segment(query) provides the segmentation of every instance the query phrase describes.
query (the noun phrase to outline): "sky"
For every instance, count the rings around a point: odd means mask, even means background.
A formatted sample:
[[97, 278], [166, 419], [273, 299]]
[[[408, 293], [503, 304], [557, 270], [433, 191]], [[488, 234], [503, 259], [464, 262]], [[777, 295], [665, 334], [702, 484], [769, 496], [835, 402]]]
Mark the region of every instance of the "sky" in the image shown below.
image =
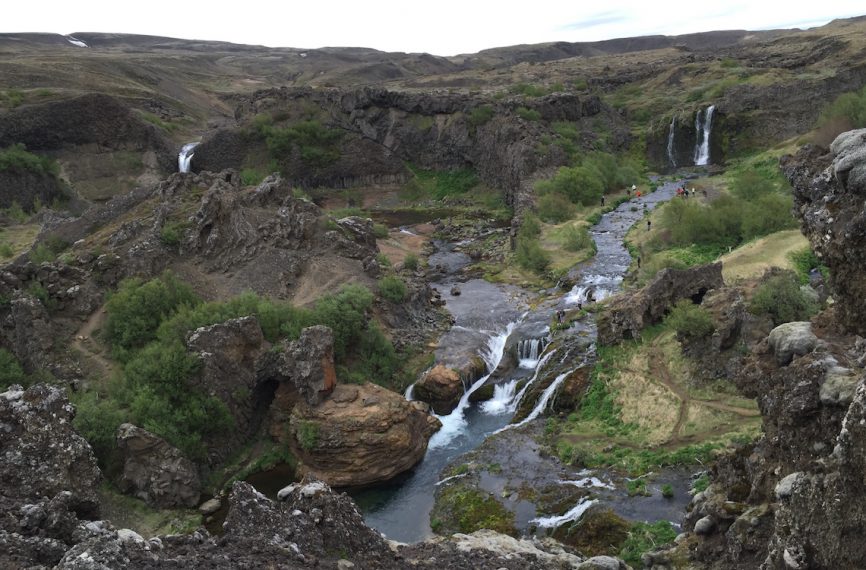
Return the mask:
[[424, 52], [446, 56], [517, 44], [559, 41], [576, 42], [659, 34], [670, 35], [729, 29], [806, 28], [821, 25], [835, 18], [866, 14], [864, 0], [791, 0], [780, 2], [728, 0], [707, 2], [676, 0], [603, 0], [596, 2], [573, 0], [498, 1], [446, 0], [423, 1], [368, 0], [360, 1], [324, 0], [253, 0], [200, 2], [193, 0], [149, 0], [142, 2], [91, 0], [51, 0], [14, 3], [3, 8], [0, 32], [49, 32], [67, 35], [76, 32], [109, 32], [142, 34], [282, 47], [313, 48], [328, 46], [369, 47], [385, 51]]

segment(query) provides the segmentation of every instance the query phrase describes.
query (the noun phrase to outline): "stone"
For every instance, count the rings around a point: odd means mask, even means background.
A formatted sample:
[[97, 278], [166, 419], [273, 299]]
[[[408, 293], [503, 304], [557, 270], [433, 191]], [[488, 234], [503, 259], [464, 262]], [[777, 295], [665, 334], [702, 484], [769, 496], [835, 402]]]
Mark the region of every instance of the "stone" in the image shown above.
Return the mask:
[[708, 535], [713, 533], [716, 527], [716, 523], [711, 516], [706, 516], [696, 521], [694, 529], [695, 534], [700, 535]]
[[577, 566], [577, 570], [625, 570], [629, 567], [621, 560], [610, 556], [597, 556], [590, 558]]
[[437, 414], [444, 415], [450, 413], [456, 406], [463, 392], [463, 384], [459, 375], [456, 371], [441, 364], [438, 364], [424, 374], [413, 387], [413, 398], [429, 403]]
[[857, 387], [862, 381], [862, 375], [856, 373], [852, 370], [848, 368], [836, 365], [831, 367], [826, 371], [824, 381], [820, 388], [819, 397], [822, 403], [826, 405], [833, 405], [848, 406], [852, 401]]
[[200, 494], [201, 484], [196, 466], [177, 449], [160, 437], [148, 431], [128, 423], [119, 425], [117, 436], [117, 446], [123, 462], [123, 471], [119, 483], [122, 491], [133, 495], [158, 508], [186, 507], [191, 508], [198, 504]]
[[802, 356], [811, 352], [816, 347], [817, 338], [812, 332], [810, 322], [789, 322], [778, 326], [771, 331], [768, 337], [768, 343], [780, 365], [786, 365], [790, 363], [794, 356]]
[[203, 516], [207, 516], [216, 513], [222, 507], [222, 503], [220, 499], [215, 497], [206, 501], [199, 506], [198, 510]]
[[636, 293], [617, 296], [610, 300], [602, 313], [598, 316], [598, 340], [600, 344], [607, 345], [615, 344], [624, 339], [638, 339], [643, 328], [659, 322], [676, 302], [682, 299], [690, 299], [696, 303], [700, 303], [706, 293], [724, 285], [722, 277], [722, 263], [717, 263], [680, 270], [667, 268], [661, 271], [645, 286]]
[[799, 472], [795, 472], [788, 475], [781, 480], [775, 487], [774, 492], [777, 499], [782, 500], [790, 497], [794, 487], [803, 474]]
[[304, 401], [297, 402], [291, 413], [289, 430], [291, 437], [288, 442], [301, 462], [300, 470], [335, 486], [361, 486], [385, 481], [409, 469], [424, 457], [429, 439], [441, 424], [437, 419], [406, 400], [400, 395], [368, 382], [362, 385], [337, 385], [332, 396], [314, 407]]

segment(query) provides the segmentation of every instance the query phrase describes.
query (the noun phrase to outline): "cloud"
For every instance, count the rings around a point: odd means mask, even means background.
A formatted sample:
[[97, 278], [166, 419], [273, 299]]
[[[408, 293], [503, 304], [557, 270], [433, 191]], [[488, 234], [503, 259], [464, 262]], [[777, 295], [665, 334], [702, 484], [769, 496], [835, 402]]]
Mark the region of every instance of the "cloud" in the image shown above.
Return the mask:
[[586, 29], [616, 23], [627, 22], [631, 18], [621, 12], [613, 11], [597, 14], [591, 17], [573, 22], [560, 27], [559, 31], [573, 31]]

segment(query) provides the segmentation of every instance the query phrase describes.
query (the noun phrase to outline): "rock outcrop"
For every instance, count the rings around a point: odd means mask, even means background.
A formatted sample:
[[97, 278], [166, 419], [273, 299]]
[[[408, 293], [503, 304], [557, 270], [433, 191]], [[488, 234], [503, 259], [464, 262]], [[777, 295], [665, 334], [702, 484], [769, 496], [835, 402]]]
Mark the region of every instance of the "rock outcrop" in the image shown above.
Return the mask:
[[830, 285], [834, 298], [838, 303], [837, 313], [845, 325], [860, 334], [866, 334], [866, 269], [866, 214], [862, 206], [866, 190], [866, 128], [841, 134], [832, 144], [829, 153], [819, 147], [805, 146], [796, 156], [783, 158], [782, 168], [794, 187], [794, 206], [801, 220], [801, 227], [815, 253], [830, 270]]
[[450, 413], [456, 406], [463, 392], [463, 384], [459, 374], [454, 370], [440, 364], [427, 371], [415, 384], [413, 390], [413, 396], [417, 399], [429, 403], [435, 412], [441, 415]]
[[614, 344], [624, 339], [637, 339], [645, 327], [659, 322], [674, 304], [681, 299], [690, 299], [696, 303], [700, 303], [707, 292], [723, 285], [721, 262], [682, 270], [668, 269], [661, 270], [652, 281], [636, 293], [618, 296], [611, 300], [598, 319], [598, 342], [605, 345]]
[[123, 470], [120, 479], [120, 488], [122, 492], [133, 495], [158, 508], [186, 507], [190, 508], [198, 505], [201, 485], [196, 466], [179, 451], [163, 439], [148, 431], [131, 424], [125, 423], [119, 426], [117, 434], [117, 446], [123, 462]]
[[428, 440], [440, 426], [439, 421], [425, 411], [426, 406], [418, 402], [408, 402], [400, 395], [373, 384], [368, 383], [363, 385], [337, 385], [330, 397], [316, 407], [301, 401], [293, 408], [290, 421], [293, 449], [302, 463], [301, 471], [315, 476], [335, 486], [359, 486], [387, 480], [415, 465], [425, 454]]

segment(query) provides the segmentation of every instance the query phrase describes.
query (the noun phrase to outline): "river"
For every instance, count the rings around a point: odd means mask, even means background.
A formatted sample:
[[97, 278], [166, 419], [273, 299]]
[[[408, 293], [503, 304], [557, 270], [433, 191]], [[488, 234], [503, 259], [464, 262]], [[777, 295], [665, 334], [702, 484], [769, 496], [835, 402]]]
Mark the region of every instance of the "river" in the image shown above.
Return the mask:
[[[535, 380], [538, 375], [530, 366], [538, 365], [538, 360], [525, 359], [504, 377], [496, 378], [500, 385], [493, 402], [485, 404], [469, 402], [468, 395], [483, 384], [499, 364], [506, 350], [522, 340], [543, 339], [549, 334], [549, 326], [556, 311], [560, 309], [573, 309], [590, 298], [598, 301], [618, 290], [632, 259], [622, 242], [628, 230], [658, 204], [671, 198], [680, 182], [662, 184], [655, 192], [626, 202], [604, 215], [590, 231], [598, 250], [594, 258], [572, 270], [576, 285], [565, 294], [552, 294], [529, 310], [532, 294], [517, 287], [493, 284], [477, 279], [461, 280], [461, 269], [470, 263], [468, 257], [454, 249], [452, 244], [438, 243], [438, 252], [427, 261], [431, 266], [440, 265], [445, 270], [433, 285], [439, 290], [455, 320], [454, 326], [440, 340], [436, 353], [436, 362], [455, 367], [475, 354], [483, 358], [489, 373], [469, 386], [459, 405], [451, 414], [439, 417], [444, 427], [431, 439], [425, 458], [410, 472], [384, 485], [352, 492], [368, 524], [391, 539], [403, 542], [416, 542], [432, 536], [429, 516], [443, 469], [457, 457], [476, 448], [491, 434], [506, 427], [513, 416], [520, 393], [514, 394], [517, 379]], [[593, 338], [594, 324], [590, 316], [565, 333]], [[543, 413], [546, 402], [541, 397], [533, 413], [533, 419]], [[460, 296], [450, 295], [451, 288], [456, 285], [460, 288]], [[577, 364], [587, 355], [569, 355]], [[549, 389], [548, 398], [554, 391], [555, 387]]]

